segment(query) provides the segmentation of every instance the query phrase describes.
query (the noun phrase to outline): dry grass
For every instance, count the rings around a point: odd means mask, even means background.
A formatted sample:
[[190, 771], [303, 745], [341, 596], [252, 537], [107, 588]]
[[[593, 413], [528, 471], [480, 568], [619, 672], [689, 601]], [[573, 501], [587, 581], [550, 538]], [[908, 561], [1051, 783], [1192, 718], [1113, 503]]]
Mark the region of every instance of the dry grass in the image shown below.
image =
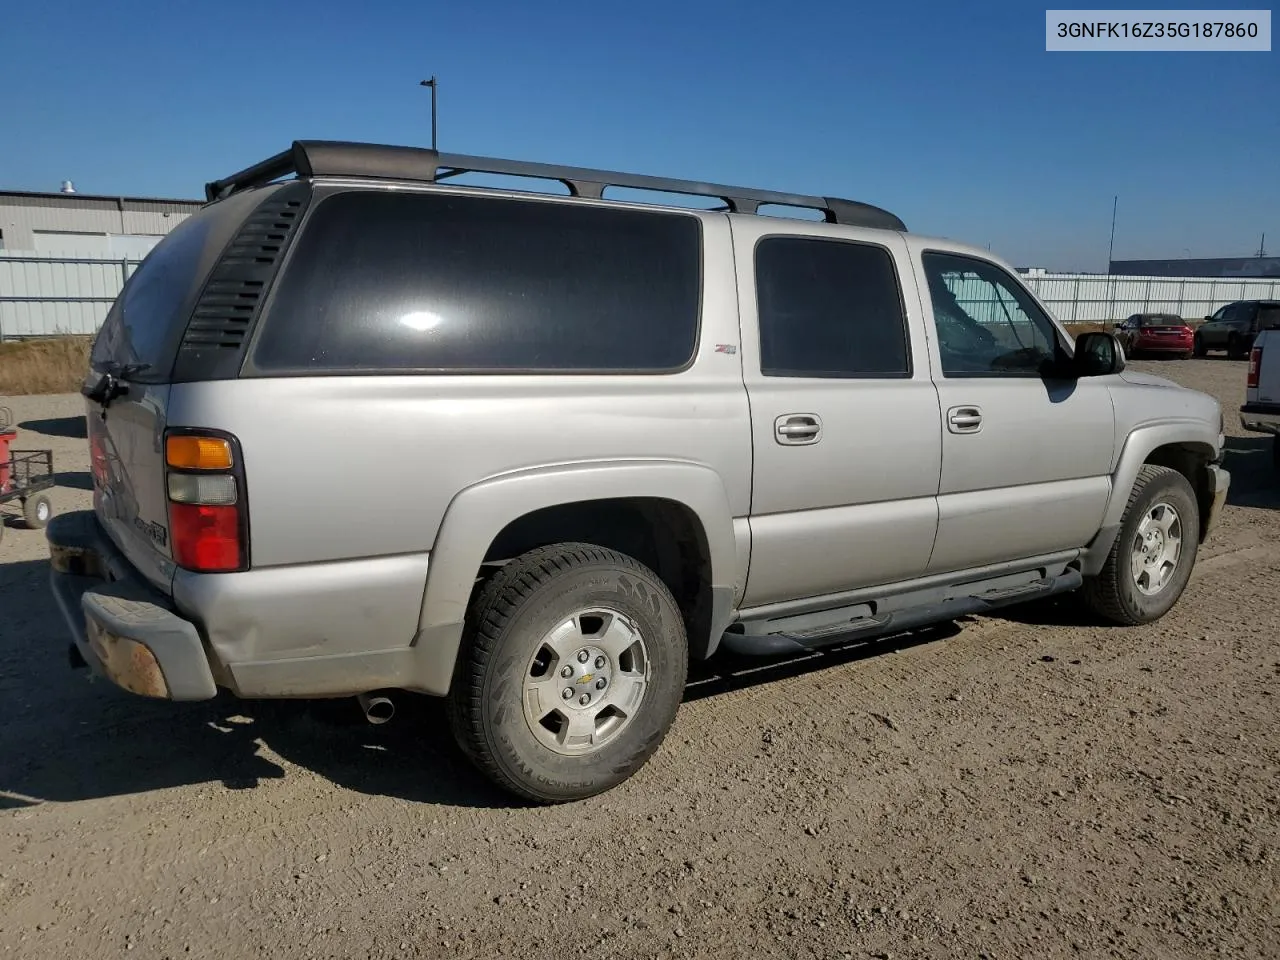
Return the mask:
[[1066, 323], [1065, 325], [1068, 332], [1074, 337], [1087, 332], [1110, 332], [1114, 327], [1114, 323], [1102, 322], [1081, 322], [1077, 323]]
[[89, 337], [65, 336], [26, 341], [0, 343], [0, 395], [18, 395], [74, 392], [78, 390], [86, 373], [92, 341]]

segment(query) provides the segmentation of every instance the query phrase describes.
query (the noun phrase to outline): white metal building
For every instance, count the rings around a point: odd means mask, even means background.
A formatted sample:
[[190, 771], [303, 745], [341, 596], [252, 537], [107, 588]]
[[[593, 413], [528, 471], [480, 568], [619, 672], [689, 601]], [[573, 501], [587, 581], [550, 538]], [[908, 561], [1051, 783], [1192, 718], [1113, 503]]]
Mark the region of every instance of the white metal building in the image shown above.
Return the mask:
[[79, 257], [118, 259], [125, 258], [140, 259], [171, 229], [202, 206], [203, 201], [136, 197], [117, 197], [81, 194], [71, 191], [54, 193], [0, 191], [0, 249], [8, 251], [27, 251]]

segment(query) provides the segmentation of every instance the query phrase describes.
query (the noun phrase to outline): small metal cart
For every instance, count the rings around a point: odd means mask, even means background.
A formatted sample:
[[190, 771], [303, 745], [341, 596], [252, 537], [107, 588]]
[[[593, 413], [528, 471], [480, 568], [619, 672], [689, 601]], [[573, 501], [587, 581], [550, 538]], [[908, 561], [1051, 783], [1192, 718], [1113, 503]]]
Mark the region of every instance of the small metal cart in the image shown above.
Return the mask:
[[[21, 504], [24, 522], [31, 529], [43, 528], [53, 514], [50, 499], [42, 492], [55, 486], [52, 457], [52, 450], [17, 450], [10, 447], [17, 434], [9, 408], [0, 407], [0, 505], [16, 500]], [[0, 538], [3, 538], [4, 524], [0, 519]]]

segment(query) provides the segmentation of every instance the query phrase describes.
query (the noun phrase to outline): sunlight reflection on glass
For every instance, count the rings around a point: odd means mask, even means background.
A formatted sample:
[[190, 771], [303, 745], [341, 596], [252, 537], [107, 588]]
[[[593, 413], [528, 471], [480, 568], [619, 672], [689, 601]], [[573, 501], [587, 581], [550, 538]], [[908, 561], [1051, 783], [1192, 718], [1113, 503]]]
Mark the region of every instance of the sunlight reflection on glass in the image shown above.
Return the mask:
[[443, 319], [440, 315], [432, 311], [415, 311], [402, 316], [400, 323], [410, 329], [421, 332], [430, 331], [442, 323]]

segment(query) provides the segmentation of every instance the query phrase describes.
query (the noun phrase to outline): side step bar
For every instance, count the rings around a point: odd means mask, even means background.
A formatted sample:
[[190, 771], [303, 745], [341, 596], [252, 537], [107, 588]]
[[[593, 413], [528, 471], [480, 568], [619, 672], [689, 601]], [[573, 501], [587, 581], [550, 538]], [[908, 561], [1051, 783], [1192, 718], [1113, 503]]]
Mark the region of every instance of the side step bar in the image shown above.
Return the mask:
[[874, 638], [1034, 599], [1043, 598], [1078, 589], [1084, 580], [1076, 568], [1067, 568], [1054, 575], [1018, 575], [949, 588], [924, 590], [888, 599], [883, 603], [869, 602], [796, 616], [754, 622], [744, 621], [733, 625], [722, 637], [721, 645], [740, 655], [773, 655], [809, 652], [839, 643]]

